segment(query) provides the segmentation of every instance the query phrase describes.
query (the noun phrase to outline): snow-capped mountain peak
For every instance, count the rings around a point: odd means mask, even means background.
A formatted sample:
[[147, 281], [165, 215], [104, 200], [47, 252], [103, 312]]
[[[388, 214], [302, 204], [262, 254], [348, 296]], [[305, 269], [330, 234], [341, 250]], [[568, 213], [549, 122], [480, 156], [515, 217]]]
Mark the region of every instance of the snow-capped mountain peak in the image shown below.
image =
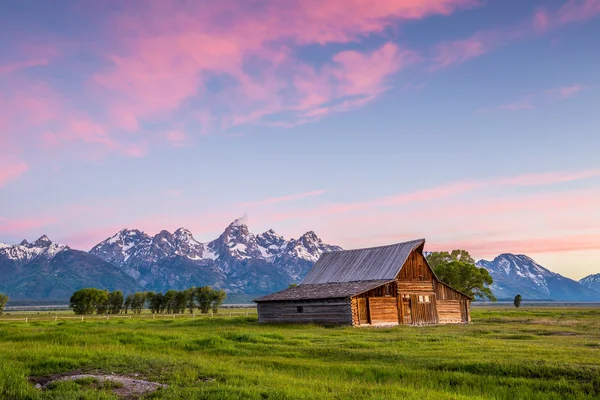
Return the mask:
[[68, 246], [52, 242], [46, 235], [44, 235], [32, 243], [30, 243], [26, 240], [24, 240], [18, 245], [0, 245], [0, 256], [6, 257], [8, 259], [20, 263], [28, 262], [38, 257], [44, 257], [48, 259], [51, 259], [63, 250], [69, 249]]
[[47, 247], [51, 245], [52, 243], [52, 241], [45, 235], [43, 235], [34, 242], [29, 245], [32, 247]]
[[539, 264], [528, 256], [505, 253], [498, 256], [492, 261], [480, 260], [477, 265], [486, 269], [494, 280], [491, 287], [496, 296], [500, 298], [513, 298], [516, 294], [520, 294], [527, 299], [543, 299], [568, 300], [573, 298], [580, 299], [591, 299], [598, 295], [577, 282], [549, 270]]
[[579, 283], [586, 287], [593, 289], [600, 292], [600, 273], [596, 273], [596, 274], [589, 275], [579, 280]]

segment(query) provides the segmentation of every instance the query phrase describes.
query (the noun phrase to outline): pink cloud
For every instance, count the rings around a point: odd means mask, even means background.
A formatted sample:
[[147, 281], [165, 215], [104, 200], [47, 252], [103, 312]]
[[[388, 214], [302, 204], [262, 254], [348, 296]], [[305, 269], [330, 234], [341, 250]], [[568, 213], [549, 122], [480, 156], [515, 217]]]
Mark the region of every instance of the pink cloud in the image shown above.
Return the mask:
[[19, 177], [27, 171], [30, 167], [24, 162], [8, 162], [8, 160], [0, 160], [0, 187], [4, 186], [6, 183]]
[[529, 238], [526, 240], [513, 240], [509, 239], [501, 240], [482, 240], [447, 242], [435, 242], [427, 245], [429, 250], [447, 250], [460, 248], [467, 249], [471, 254], [486, 255], [497, 255], [503, 253], [532, 254], [549, 253], [559, 253], [576, 251], [599, 250], [600, 234], [591, 234], [589, 235], [566, 235], [559, 237], [548, 237]]
[[600, 14], [600, 0], [570, 0], [557, 11], [555, 18], [557, 24], [563, 24], [591, 19]]
[[190, 138], [185, 132], [178, 130], [173, 130], [165, 133], [165, 139], [174, 147], [185, 147], [190, 146], [191, 142]]
[[496, 179], [491, 181], [493, 185], [506, 186], [526, 186], [549, 185], [566, 182], [586, 179], [600, 177], [600, 169], [587, 169], [585, 170], [561, 172], [563, 171], [538, 174], [529, 174], [508, 178], [504, 178]]
[[562, 99], [573, 97], [585, 89], [585, 87], [578, 84], [573, 85], [549, 90], [547, 92], [548, 95], [555, 98]]
[[51, 217], [24, 219], [18, 219], [18, 220], [0, 217], [0, 233], [5, 233], [9, 234], [16, 233], [21, 233], [26, 232], [32, 229], [42, 228], [57, 222], [57, 219]]
[[0, 65], [0, 75], [12, 73], [20, 70], [32, 67], [39, 66], [43, 66], [48, 64], [49, 60], [47, 59], [33, 59], [28, 61], [17, 62], [6, 65]]
[[586, 88], [578, 84], [574, 85], [568, 86], [542, 91], [538, 93], [529, 93], [512, 102], [506, 103], [499, 106], [479, 109], [477, 113], [487, 113], [495, 111], [515, 111], [530, 110], [535, 108], [540, 105], [546, 104], [553, 100], [563, 100], [573, 97]]
[[493, 29], [476, 33], [469, 38], [441, 43], [434, 48], [432, 65], [429, 69], [433, 70], [458, 65], [503, 46], [515, 40], [532, 36], [537, 33], [542, 33], [576, 22], [584, 21], [594, 18], [600, 14], [600, 0], [568, 0], [563, 6], [553, 12], [543, 9], [538, 9], [530, 20], [522, 21], [510, 27], [499, 29]]
[[[371, 97], [382, 92], [384, 79], [401, 69], [409, 53], [390, 43], [373, 52], [343, 51], [337, 54], [323, 71], [316, 71], [295, 57], [289, 45], [297, 45], [353, 42], [368, 34], [382, 34], [386, 28], [406, 19], [418, 19], [438, 14], [449, 15], [457, 10], [478, 5], [478, 1], [468, 0], [396, 1], [388, 0], [378, 1], [376, 5], [364, 0], [332, 0], [315, 7], [305, 1], [291, 1], [287, 2], [267, 1], [259, 8], [226, 2], [203, 4], [189, 3], [184, 7], [175, 7], [166, 2], [151, 3], [143, 10], [136, 9], [136, 13], [120, 13], [109, 24], [117, 45], [107, 54], [113, 68], [94, 74], [93, 80], [120, 112], [114, 122], [132, 128], [144, 120], [166, 119], [189, 99], [202, 99], [206, 94], [206, 83], [212, 79], [226, 77], [234, 81], [218, 96], [233, 112], [233, 119], [223, 122], [227, 126], [258, 121], [269, 115], [292, 110], [302, 111], [296, 120], [306, 120], [332, 112], [340, 112], [366, 104], [366, 100], [342, 99], [349, 96]], [[260, 66], [260, 73], [246, 72], [253, 65]], [[316, 78], [322, 89], [314, 90], [317, 85], [305, 85]], [[326, 104], [335, 100], [345, 101], [344, 106]], [[125, 124], [122, 115], [127, 115]]]
[[323, 194], [326, 192], [323, 190], [318, 190], [316, 191], [307, 192], [303, 193], [299, 193], [291, 195], [279, 197], [268, 198], [255, 202], [241, 203], [240, 206], [245, 207], [270, 205], [279, 203], [292, 201], [308, 197], [318, 196]]
[[[411, 204], [421, 204], [442, 199], [447, 199], [466, 194], [476, 190], [480, 190], [492, 188], [516, 187], [553, 185], [573, 181], [600, 177], [600, 169], [590, 169], [588, 170], [521, 175], [507, 178], [494, 178], [486, 180], [468, 181], [451, 183], [432, 188], [390, 196], [376, 198], [358, 202], [331, 204], [321, 206], [311, 210], [301, 210], [289, 212], [273, 212], [264, 217], [272, 221], [299, 220], [307, 218], [322, 217], [368, 210], [380, 210], [387, 207], [394, 207]], [[448, 214], [444, 210], [442, 214]]]

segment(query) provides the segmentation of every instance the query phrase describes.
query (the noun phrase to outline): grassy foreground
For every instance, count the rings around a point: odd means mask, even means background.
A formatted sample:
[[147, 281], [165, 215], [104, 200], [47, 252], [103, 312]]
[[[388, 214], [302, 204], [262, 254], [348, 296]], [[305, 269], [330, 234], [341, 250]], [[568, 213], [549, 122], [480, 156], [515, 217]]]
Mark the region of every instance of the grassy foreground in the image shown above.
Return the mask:
[[28, 323], [0, 321], [0, 399], [115, 399], [110, 391], [69, 382], [61, 382], [42, 392], [28, 382], [28, 376], [42, 376], [72, 371], [136, 374], [143, 378], [166, 384], [170, 387], [146, 396], [153, 399], [527, 399], [597, 399], [600, 395], [600, 309], [473, 310], [473, 324], [425, 327], [365, 328], [311, 326], [259, 326], [255, 317], [137, 320], [32, 322]]

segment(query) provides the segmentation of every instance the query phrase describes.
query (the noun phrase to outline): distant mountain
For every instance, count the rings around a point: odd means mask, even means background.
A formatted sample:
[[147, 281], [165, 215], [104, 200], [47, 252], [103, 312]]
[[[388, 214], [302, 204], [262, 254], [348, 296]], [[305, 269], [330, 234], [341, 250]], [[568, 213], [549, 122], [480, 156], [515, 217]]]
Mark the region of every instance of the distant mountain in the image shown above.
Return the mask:
[[54, 243], [45, 235], [31, 244], [25, 240], [18, 245], [0, 245], [0, 292], [8, 294], [11, 299], [66, 299], [77, 289], [89, 286], [112, 290], [119, 289], [127, 291], [134, 291], [140, 288], [136, 281], [125, 274], [113, 265], [85, 252], [70, 249], [68, 246]]
[[575, 281], [553, 272], [536, 263], [533, 259], [525, 255], [501, 254], [492, 261], [481, 260], [477, 262], [477, 266], [486, 268], [495, 282], [491, 287], [496, 297], [512, 299], [517, 294], [521, 294], [524, 299], [529, 299], [567, 301], [600, 301], [600, 293]]
[[580, 280], [579, 279], [579, 283], [586, 287], [600, 292], [600, 273], [596, 273], [598, 274], [593, 274], [585, 277]]
[[[189, 230], [181, 228], [172, 233], [164, 230], [153, 236], [136, 229], [123, 229], [97, 245], [88, 253], [71, 249], [67, 246], [54, 243], [44, 235], [31, 244], [25, 240], [18, 245], [0, 244], [0, 292], [7, 293], [12, 299], [66, 299], [76, 290], [82, 287], [94, 287], [131, 292], [139, 290], [162, 291], [207, 285], [224, 289], [233, 296], [252, 296], [280, 290], [292, 283], [300, 282], [323, 253], [342, 249], [338, 246], [324, 243], [312, 230], [295, 239], [286, 239], [272, 230], [259, 234], [253, 234], [241, 220], [235, 220], [216, 239], [206, 243], [198, 242]], [[494, 279], [492, 290], [498, 298], [512, 299], [518, 292], [526, 299], [550, 299], [562, 301], [600, 301], [600, 274], [592, 275], [577, 282], [546, 269], [525, 255], [502, 254], [491, 261], [480, 260], [476, 265], [486, 268]]]
[[281, 289], [300, 281], [323, 252], [341, 250], [340, 247], [326, 244], [313, 232], [308, 232], [298, 239], [287, 240], [272, 230], [256, 235], [249, 231], [248, 227], [238, 219], [230, 224], [218, 238], [208, 243], [199, 243], [188, 230], [181, 228], [173, 233], [163, 231], [153, 237], [137, 230], [123, 230], [95, 246], [89, 253], [115, 265], [142, 285], [145, 290], [161, 291], [171, 289], [182, 289], [192, 286], [209, 285], [224, 289], [231, 293], [265, 293]]

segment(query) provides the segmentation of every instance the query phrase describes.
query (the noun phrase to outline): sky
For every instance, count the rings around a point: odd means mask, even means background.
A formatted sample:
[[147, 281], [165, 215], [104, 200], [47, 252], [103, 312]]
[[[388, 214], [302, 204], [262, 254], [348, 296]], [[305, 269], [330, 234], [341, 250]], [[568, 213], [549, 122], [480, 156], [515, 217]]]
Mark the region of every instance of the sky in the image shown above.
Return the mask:
[[250, 230], [258, 233], [271, 228], [290, 239], [313, 229], [325, 242], [352, 248], [382, 245], [422, 237], [427, 238], [426, 250], [466, 249], [477, 258], [489, 259], [506, 252], [528, 255], [546, 267], [576, 280], [600, 269], [600, 0], [361, 0], [145, 1], [3, 0], [0, 9], [0, 243], [15, 243], [47, 234], [53, 240], [84, 251], [123, 228], [138, 228], [150, 234], [186, 226], [200, 242], [212, 240], [234, 219], [244, 215]]

